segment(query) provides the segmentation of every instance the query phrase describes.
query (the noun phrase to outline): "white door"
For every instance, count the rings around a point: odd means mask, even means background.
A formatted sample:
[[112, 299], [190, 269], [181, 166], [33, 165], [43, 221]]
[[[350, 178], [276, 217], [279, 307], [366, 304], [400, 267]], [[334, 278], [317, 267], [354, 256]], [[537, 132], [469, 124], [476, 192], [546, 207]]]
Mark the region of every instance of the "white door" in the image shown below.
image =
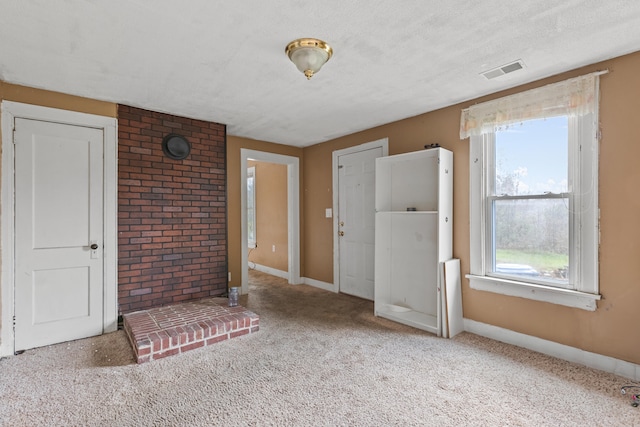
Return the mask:
[[374, 251], [375, 229], [375, 159], [383, 155], [382, 146], [366, 150], [338, 156], [338, 171], [339, 189], [338, 204], [339, 274], [340, 292], [371, 300], [374, 298]]
[[103, 329], [103, 131], [99, 129], [25, 119], [16, 119], [14, 136], [15, 152], [15, 351], [101, 334]]

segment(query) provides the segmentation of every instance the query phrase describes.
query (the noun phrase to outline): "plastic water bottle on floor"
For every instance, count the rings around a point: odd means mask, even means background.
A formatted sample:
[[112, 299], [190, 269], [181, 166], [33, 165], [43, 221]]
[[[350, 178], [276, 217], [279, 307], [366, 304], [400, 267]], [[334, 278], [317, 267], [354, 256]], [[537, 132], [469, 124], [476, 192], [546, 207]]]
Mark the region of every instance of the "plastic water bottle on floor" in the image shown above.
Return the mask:
[[228, 306], [230, 307], [234, 307], [238, 305], [239, 289], [238, 287], [232, 287], [229, 289], [228, 302]]

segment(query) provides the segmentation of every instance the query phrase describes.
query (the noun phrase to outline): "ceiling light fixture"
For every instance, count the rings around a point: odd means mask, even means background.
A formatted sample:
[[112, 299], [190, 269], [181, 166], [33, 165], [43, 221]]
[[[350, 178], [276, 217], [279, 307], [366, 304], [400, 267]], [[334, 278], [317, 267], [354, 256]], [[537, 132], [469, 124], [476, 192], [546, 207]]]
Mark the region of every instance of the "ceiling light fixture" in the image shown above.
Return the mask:
[[288, 44], [285, 51], [289, 58], [304, 75], [309, 79], [320, 70], [323, 65], [332, 57], [333, 51], [331, 47], [325, 42], [321, 40], [310, 38], [303, 38], [292, 41]]

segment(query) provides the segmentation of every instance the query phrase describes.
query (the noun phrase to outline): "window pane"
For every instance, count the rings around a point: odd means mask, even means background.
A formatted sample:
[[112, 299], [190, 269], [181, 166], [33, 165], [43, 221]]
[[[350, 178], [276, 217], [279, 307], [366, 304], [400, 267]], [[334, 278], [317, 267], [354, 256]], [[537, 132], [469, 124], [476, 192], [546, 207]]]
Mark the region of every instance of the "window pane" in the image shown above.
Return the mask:
[[567, 275], [569, 262], [569, 218], [568, 199], [564, 198], [538, 199], [494, 200], [493, 204], [494, 258], [493, 272], [500, 275], [517, 276], [519, 280], [526, 278], [532, 278], [537, 281], [546, 281], [559, 286], [566, 286], [569, 282]]
[[566, 116], [552, 118], [527, 121], [496, 132], [495, 155], [495, 187], [493, 195], [524, 195], [567, 192], [568, 172], [568, 120]]

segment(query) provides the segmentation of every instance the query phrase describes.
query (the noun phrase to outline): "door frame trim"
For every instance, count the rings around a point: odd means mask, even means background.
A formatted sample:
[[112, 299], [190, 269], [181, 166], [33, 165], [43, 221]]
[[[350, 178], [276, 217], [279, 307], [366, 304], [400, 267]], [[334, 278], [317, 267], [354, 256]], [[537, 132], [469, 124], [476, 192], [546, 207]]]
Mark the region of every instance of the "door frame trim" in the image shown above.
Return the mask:
[[258, 161], [287, 165], [287, 203], [288, 235], [288, 283], [293, 284], [301, 284], [300, 263], [300, 196], [299, 165], [300, 159], [297, 157], [267, 152], [241, 148], [240, 170], [241, 194], [241, 293], [246, 295], [249, 291], [248, 280], [248, 237], [246, 209], [247, 203], [247, 160], [252, 159]]
[[333, 194], [333, 248], [334, 258], [333, 267], [334, 275], [333, 292], [340, 292], [340, 252], [339, 241], [336, 237], [339, 230], [338, 222], [339, 216], [339, 185], [338, 158], [341, 156], [369, 150], [377, 148], [382, 148], [382, 156], [385, 157], [389, 155], [388, 142], [388, 138], [384, 138], [339, 150], [332, 151], [332, 178], [333, 186], [332, 190]]
[[15, 350], [15, 340], [13, 322], [15, 311], [14, 297], [15, 240], [15, 201], [14, 126], [16, 118], [28, 119], [101, 129], [104, 137], [103, 155], [104, 177], [104, 207], [103, 240], [104, 244], [103, 295], [103, 333], [117, 330], [118, 317], [117, 306], [117, 118], [102, 116], [3, 100], [1, 104], [2, 149], [1, 196], [2, 209], [0, 220], [1, 275], [0, 292], [1, 302], [0, 345], [0, 357], [13, 355]]

